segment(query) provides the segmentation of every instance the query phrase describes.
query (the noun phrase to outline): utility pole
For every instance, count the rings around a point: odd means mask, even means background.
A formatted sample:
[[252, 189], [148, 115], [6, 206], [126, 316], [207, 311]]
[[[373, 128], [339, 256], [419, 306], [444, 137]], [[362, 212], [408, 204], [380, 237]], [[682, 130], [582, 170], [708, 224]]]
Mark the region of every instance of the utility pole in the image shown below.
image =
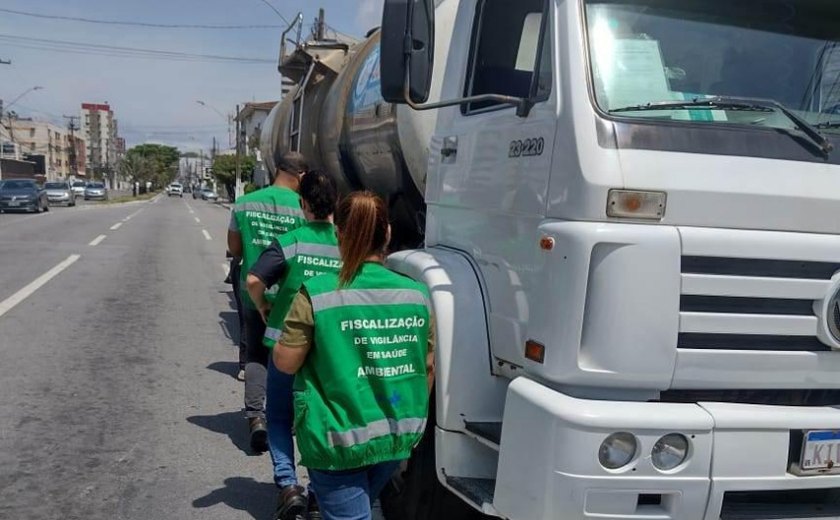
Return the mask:
[[240, 129], [241, 125], [240, 118], [240, 105], [236, 104], [236, 150], [235, 148], [236, 155], [235, 165], [236, 170], [235, 189], [235, 197], [237, 198], [242, 195], [241, 162], [241, 144]]
[[70, 116], [64, 115], [63, 117], [69, 121], [68, 126], [70, 133], [70, 138], [71, 140], [69, 152], [69, 157], [71, 172], [74, 179], [78, 177], [77, 156], [76, 141], [75, 132], [80, 129], [76, 124], [76, 120], [81, 118], [78, 116]]

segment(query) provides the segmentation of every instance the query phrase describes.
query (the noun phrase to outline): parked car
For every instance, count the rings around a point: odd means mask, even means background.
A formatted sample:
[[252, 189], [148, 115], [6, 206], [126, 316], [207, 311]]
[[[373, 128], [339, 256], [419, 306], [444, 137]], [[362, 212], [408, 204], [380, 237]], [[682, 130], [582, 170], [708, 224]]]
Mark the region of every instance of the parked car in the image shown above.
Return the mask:
[[209, 201], [217, 201], [219, 197], [213, 190], [208, 188], [205, 188], [201, 190], [200, 196], [202, 200]]
[[108, 193], [104, 184], [100, 183], [92, 182], [87, 184], [84, 193], [84, 200], [108, 200]]
[[65, 204], [68, 206], [76, 206], [76, 196], [74, 191], [69, 182], [47, 182], [44, 187], [45, 188], [49, 204]]
[[73, 191], [76, 197], [83, 197], [85, 190], [86, 186], [86, 182], [82, 181], [74, 181], [71, 185]]
[[49, 204], [46, 191], [39, 186], [34, 180], [4, 180], [0, 186], [0, 212], [11, 211], [19, 211], [40, 212], [49, 210]]
[[167, 188], [167, 193], [169, 197], [174, 196], [178, 196], [183, 198], [184, 189], [182, 184], [178, 183], [171, 183]]
[[197, 199], [201, 197], [201, 195], [205, 188], [199, 187], [195, 187], [192, 191], [192, 197], [193, 199]]

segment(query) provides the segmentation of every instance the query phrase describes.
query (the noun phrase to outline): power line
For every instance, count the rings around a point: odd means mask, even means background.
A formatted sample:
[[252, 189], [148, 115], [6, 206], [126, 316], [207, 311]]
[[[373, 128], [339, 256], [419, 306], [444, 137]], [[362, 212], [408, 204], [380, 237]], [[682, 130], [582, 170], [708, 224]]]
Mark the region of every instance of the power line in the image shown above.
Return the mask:
[[292, 24], [288, 19], [267, 0], [260, 0], [264, 3], [278, 15], [287, 25], [291, 26]]
[[36, 18], [107, 25], [132, 26], [150, 28], [175, 29], [199, 29], [222, 30], [266, 29], [273, 29], [282, 28], [282, 26], [276, 25], [217, 25], [195, 24], [167, 24], [144, 22], [140, 22], [113, 20], [93, 19], [89, 18], [54, 15], [0, 8], [0, 12]]
[[133, 58], [149, 58], [176, 61], [200, 61], [257, 64], [274, 63], [274, 60], [257, 58], [204, 54], [197, 54], [174, 51], [159, 50], [96, 44], [28, 37], [4, 34], [0, 34], [0, 41], [4, 42], [9, 46], [14, 46], [39, 50], [59, 51]]

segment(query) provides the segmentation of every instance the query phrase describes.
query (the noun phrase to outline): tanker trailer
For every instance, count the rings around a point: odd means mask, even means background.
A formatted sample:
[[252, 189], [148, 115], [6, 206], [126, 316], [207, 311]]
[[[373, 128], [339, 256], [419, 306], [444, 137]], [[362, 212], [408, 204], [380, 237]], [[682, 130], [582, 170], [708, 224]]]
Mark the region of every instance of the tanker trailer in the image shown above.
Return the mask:
[[317, 40], [299, 44], [289, 56], [281, 56], [279, 71], [297, 84], [273, 110], [265, 123], [261, 140], [263, 157], [269, 171], [275, 171], [274, 158], [287, 151], [301, 151], [313, 168], [325, 170], [337, 183], [342, 194], [357, 190], [370, 190], [384, 198], [390, 207], [393, 230], [392, 248], [396, 250], [414, 247], [422, 243], [425, 224], [424, 188], [429, 137], [434, 127], [434, 113], [422, 114], [384, 102], [380, 89], [380, 33], [375, 29], [363, 41], [347, 43], [331, 40]]

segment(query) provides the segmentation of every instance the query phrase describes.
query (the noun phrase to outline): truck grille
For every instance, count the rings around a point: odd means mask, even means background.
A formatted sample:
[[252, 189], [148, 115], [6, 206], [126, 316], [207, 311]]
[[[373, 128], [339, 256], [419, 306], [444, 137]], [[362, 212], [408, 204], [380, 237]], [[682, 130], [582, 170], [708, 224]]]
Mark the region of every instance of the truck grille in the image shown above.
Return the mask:
[[684, 349], [746, 350], [773, 351], [830, 351], [830, 347], [817, 338], [818, 317], [815, 303], [825, 299], [830, 289], [832, 276], [840, 270], [840, 263], [694, 256], [683, 256], [681, 269], [683, 282], [680, 306], [680, 332], [678, 338], [678, 347]]

